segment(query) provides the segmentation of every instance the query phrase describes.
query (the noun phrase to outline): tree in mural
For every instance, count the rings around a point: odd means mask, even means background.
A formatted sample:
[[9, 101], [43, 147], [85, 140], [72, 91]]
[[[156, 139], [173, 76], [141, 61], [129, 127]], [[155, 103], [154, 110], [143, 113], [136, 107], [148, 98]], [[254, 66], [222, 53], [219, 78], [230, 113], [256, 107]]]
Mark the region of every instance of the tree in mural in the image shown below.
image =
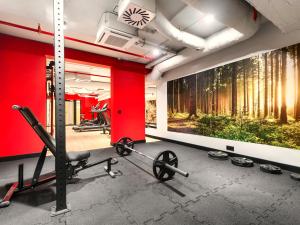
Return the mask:
[[286, 97], [286, 91], [287, 69], [287, 50], [285, 47], [281, 52], [282, 61], [281, 72], [281, 104], [280, 121], [282, 123], [287, 123], [287, 114]]
[[236, 62], [228, 64], [192, 75], [168, 82], [167, 88], [168, 92], [169, 130], [225, 138], [300, 149], [300, 44], [261, 54]]

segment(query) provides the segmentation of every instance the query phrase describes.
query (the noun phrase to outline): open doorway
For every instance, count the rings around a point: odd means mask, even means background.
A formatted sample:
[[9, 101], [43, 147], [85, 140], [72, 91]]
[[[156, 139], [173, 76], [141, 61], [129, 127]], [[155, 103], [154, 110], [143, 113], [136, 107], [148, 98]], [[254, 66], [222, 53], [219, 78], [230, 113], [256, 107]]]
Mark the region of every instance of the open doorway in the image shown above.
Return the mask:
[[[110, 147], [110, 117], [110, 85], [111, 79], [110, 68], [105, 66], [70, 60], [66, 60], [65, 65], [65, 115], [66, 131], [66, 151], [78, 151], [91, 150]], [[46, 78], [47, 86], [47, 131], [54, 136], [55, 128], [55, 97], [54, 95], [55, 73], [52, 59], [47, 59], [47, 73]]]

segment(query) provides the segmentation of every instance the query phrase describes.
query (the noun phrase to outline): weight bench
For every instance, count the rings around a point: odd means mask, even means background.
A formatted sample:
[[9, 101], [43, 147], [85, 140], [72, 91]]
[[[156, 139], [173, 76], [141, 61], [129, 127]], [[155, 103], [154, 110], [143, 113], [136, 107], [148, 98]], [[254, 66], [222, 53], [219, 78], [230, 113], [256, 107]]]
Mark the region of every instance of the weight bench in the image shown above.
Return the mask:
[[[42, 152], [41, 152], [37, 163], [35, 169], [32, 179], [23, 180], [23, 164], [20, 164], [18, 170], [18, 181], [12, 184], [3, 199], [0, 199], [0, 208], [8, 206], [12, 197], [14, 193], [22, 192], [48, 182], [52, 181], [56, 179], [56, 172], [54, 171], [41, 175], [42, 170], [48, 149], [56, 158], [56, 146], [54, 138], [49, 134], [39, 122], [35, 116], [29, 108], [16, 105], [15, 104], [12, 108], [19, 111], [26, 120], [34, 130], [42, 141], [43, 141], [44, 145]], [[110, 157], [97, 162], [92, 163], [88, 164], [88, 159], [90, 156], [90, 152], [85, 151], [83, 152], [78, 152], [66, 153], [66, 167], [67, 179], [71, 179], [83, 170], [105, 162], [108, 164], [104, 168], [107, 173], [113, 178], [116, 176], [114, 172], [111, 171], [111, 165], [115, 164], [119, 161]]]

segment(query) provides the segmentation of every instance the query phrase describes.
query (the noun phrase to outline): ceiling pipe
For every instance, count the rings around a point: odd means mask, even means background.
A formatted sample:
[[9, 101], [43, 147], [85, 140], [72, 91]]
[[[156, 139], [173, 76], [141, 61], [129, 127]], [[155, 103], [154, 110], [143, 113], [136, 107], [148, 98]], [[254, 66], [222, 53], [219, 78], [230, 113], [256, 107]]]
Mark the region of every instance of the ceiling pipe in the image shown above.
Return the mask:
[[155, 18], [152, 22], [152, 26], [157, 30], [164, 36], [169, 39], [179, 42], [185, 46], [191, 48], [193, 48], [197, 50], [201, 50], [205, 48], [205, 40], [202, 38], [187, 32], [180, 30], [176, 27], [158, 10], [157, 9]]
[[[67, 36], [64, 36], [65, 40], [67, 40], [79, 43], [93, 46], [121, 53], [149, 60], [153, 60], [152, 57], [150, 57], [134, 53], [117, 49], [101, 45], [96, 44], [82, 40]], [[0, 20], [0, 25], [4, 25], [20, 29], [38, 33], [41, 34], [43, 34], [49, 36], [53, 36], [55, 35], [51, 32], [46, 31], [42, 30], [40, 26], [37, 27], [39, 28], [35, 28], [24, 26], [22, 25], [9, 22]]]
[[[213, 14], [215, 18], [218, 18], [219, 22], [223, 23], [229, 27], [222, 30], [216, 33], [205, 39], [205, 46], [203, 50], [199, 51], [190, 48], [186, 48], [181, 51], [175, 56], [155, 66], [152, 71], [147, 77], [148, 80], [157, 80], [165, 72], [172, 69], [190, 62], [194, 60], [213, 53], [220, 50], [245, 40], [251, 37], [256, 33], [259, 28], [259, 19], [254, 20], [252, 16], [253, 10], [252, 8], [238, 0], [221, 0], [223, 1], [215, 0], [182, 0], [185, 2], [194, 6], [200, 7], [202, 5], [199, 3], [205, 3], [205, 7], [201, 11], [201, 12], [209, 14], [211, 13], [213, 8], [215, 13], [222, 13], [222, 16], [217, 15]], [[240, 10], [239, 12], [235, 12], [230, 10], [231, 8], [235, 10]], [[228, 10], [230, 11], [225, 11], [224, 8]], [[208, 11], [204, 11], [205, 8]], [[239, 20], [241, 21], [234, 21]]]
[[240, 0], [186, 0], [182, 0], [183, 2], [192, 7], [206, 14], [213, 15], [215, 19], [227, 26], [233, 28], [239, 32], [245, 35], [245, 36], [252, 35], [256, 32], [257, 28], [257, 22], [253, 18], [253, 14], [255, 9], [245, 2]]

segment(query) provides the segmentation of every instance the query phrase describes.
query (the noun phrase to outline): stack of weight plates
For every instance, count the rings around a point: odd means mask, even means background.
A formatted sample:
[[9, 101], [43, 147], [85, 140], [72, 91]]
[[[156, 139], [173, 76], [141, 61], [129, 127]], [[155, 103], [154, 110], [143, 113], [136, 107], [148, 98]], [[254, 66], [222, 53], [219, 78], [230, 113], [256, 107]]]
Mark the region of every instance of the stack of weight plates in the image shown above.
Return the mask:
[[220, 151], [209, 151], [208, 154], [209, 157], [213, 159], [223, 160], [227, 160], [228, 158], [228, 154], [224, 152]]
[[282, 172], [281, 173], [281, 168], [270, 164], [261, 164], [260, 166], [260, 170], [267, 173], [276, 174], [281, 174]]
[[254, 166], [254, 162], [250, 159], [243, 157], [232, 157], [231, 160], [232, 164], [237, 166], [246, 167], [252, 167]]
[[290, 177], [295, 180], [300, 181], [300, 174], [299, 174], [294, 173], [290, 174]]

